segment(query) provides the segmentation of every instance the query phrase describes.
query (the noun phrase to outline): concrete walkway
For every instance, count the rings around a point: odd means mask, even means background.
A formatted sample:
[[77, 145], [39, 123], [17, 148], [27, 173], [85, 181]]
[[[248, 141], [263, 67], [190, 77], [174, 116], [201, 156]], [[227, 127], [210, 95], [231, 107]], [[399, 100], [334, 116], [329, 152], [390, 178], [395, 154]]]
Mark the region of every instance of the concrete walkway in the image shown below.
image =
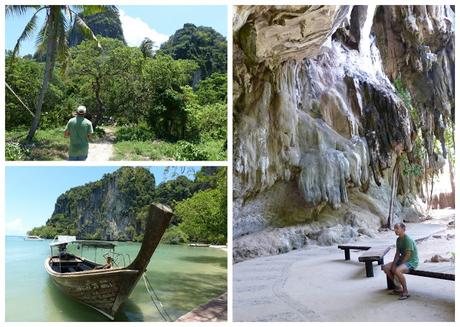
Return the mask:
[[202, 305], [177, 319], [176, 321], [181, 322], [219, 322], [227, 321], [227, 293], [225, 293], [220, 296], [213, 299], [206, 304]]
[[[408, 285], [411, 298], [405, 301], [399, 301], [398, 297], [387, 295], [385, 274], [378, 267], [374, 267], [375, 278], [366, 278], [364, 264], [356, 260], [361, 252], [351, 252], [351, 261], [344, 261], [344, 253], [335, 246], [325, 247], [314, 247], [290, 252], [282, 255], [259, 258], [242, 262], [234, 265], [233, 281], [234, 321], [454, 321], [455, 295], [453, 282], [412, 276], [408, 276]], [[431, 234], [446, 232], [446, 225], [436, 224], [408, 224], [407, 233], [415, 239], [427, 239]], [[364, 239], [361, 243], [373, 246], [395, 243], [396, 237], [392, 231], [381, 232], [376, 238]], [[433, 250], [436, 240], [431, 238], [419, 244], [419, 255], [422, 263], [424, 259], [422, 253], [431, 253], [423, 247], [429, 246]], [[394, 248], [385, 257], [387, 263], [394, 257]]]

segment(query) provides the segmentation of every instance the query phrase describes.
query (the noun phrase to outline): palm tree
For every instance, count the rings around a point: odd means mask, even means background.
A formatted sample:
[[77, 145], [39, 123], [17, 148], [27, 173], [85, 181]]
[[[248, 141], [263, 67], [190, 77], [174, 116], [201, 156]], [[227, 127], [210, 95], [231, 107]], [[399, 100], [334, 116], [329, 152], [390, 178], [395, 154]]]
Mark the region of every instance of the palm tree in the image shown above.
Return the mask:
[[81, 30], [85, 37], [97, 41], [97, 39], [87, 24], [83, 21], [82, 17], [106, 11], [117, 11], [116, 6], [85, 6], [81, 5], [77, 6], [63, 5], [58, 6], [54, 5], [6, 5], [6, 15], [22, 15], [31, 10], [35, 11], [33, 15], [25, 27], [17, 42], [13, 51], [13, 58], [17, 55], [21, 42], [28, 38], [37, 27], [37, 20], [41, 12], [45, 12], [45, 21], [39, 32], [36, 40], [38, 53], [46, 55], [45, 70], [42, 85], [37, 99], [35, 103], [35, 108], [34, 117], [28, 134], [26, 140], [31, 143], [40, 122], [41, 113], [44, 100], [48, 85], [54, 69], [56, 60], [61, 61], [68, 57], [68, 44], [67, 37], [69, 28], [75, 23]]
[[147, 36], [141, 43], [139, 47], [143, 55], [144, 59], [148, 57], [151, 58], [153, 57], [154, 52], [153, 47], [155, 46], [155, 42], [154, 42], [150, 39]]

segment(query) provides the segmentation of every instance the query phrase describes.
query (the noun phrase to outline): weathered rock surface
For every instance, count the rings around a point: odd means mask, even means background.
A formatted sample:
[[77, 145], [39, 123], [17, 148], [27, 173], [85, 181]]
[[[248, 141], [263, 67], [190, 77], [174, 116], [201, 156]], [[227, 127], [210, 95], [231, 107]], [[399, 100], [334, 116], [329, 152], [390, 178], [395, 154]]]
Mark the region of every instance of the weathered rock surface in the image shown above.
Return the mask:
[[[418, 124], [453, 119], [448, 111], [453, 109], [453, 53], [449, 50], [453, 43], [453, 30], [447, 22], [453, 14], [450, 8], [426, 9], [431, 19], [417, 19], [418, 30], [408, 28], [406, 16], [415, 9], [403, 7], [370, 8], [362, 6], [238, 6], [234, 16], [234, 88], [234, 257], [236, 261], [255, 256], [280, 253], [315, 242], [323, 245], [350, 240], [360, 234], [371, 235], [387, 219], [389, 202], [389, 176], [397, 155], [412, 152]], [[405, 26], [404, 41], [423, 30], [423, 37], [414, 42], [414, 47], [427, 46], [436, 50], [436, 64], [432, 60], [422, 73], [410, 72], [419, 66], [411, 64], [402, 73], [415, 84], [428, 80], [439, 89], [432, 92], [431, 101], [447, 101], [440, 116], [433, 112], [440, 109], [425, 105], [422, 111], [430, 114], [415, 116], [399, 97], [393, 85], [395, 77], [388, 65], [395, 62], [402, 65], [400, 56], [396, 59], [386, 54], [382, 63], [380, 52], [381, 39], [391, 32], [395, 34], [401, 24]], [[414, 215], [414, 211], [406, 210], [397, 202], [395, 221], [403, 220], [406, 215]], [[441, 140], [439, 127], [425, 129], [431, 138]], [[416, 61], [421, 53], [413, 50], [406, 59]], [[432, 167], [440, 156], [432, 149]], [[438, 27], [425, 31], [425, 25], [433, 23]], [[441, 40], [434, 42], [436, 33]], [[426, 146], [431, 147], [429, 136]]]
[[155, 182], [154, 176], [145, 168], [137, 167], [124, 167], [111, 174], [106, 174], [101, 180], [70, 189], [58, 197], [53, 214], [46, 224], [48, 226], [53, 226], [57, 229], [72, 226], [77, 239], [131, 240], [136, 234], [143, 233], [143, 216], [140, 210], [151, 202], [154, 194]]
[[451, 117], [454, 117], [454, 77], [455, 73], [454, 56], [454, 32], [455, 18], [454, 13], [449, 6], [379, 6], [376, 11], [372, 29], [376, 36], [376, 44], [380, 51], [385, 72], [393, 80], [400, 77], [413, 96], [415, 107], [419, 115], [413, 122], [419, 124], [424, 137], [425, 145], [430, 155], [430, 160], [436, 160], [434, 145], [435, 138], [441, 142], [444, 158], [446, 155], [444, 131]]

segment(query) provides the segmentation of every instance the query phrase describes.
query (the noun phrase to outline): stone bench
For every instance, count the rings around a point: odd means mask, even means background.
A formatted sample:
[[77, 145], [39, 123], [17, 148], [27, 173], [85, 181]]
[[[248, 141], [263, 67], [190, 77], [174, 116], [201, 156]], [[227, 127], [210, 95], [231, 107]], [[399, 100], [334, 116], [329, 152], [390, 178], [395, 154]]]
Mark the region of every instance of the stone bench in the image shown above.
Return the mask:
[[373, 268], [373, 262], [376, 261], [379, 265], [383, 265], [384, 263], [384, 256], [388, 253], [391, 248], [391, 246], [378, 246], [380, 247], [376, 247], [372, 248], [361, 255], [358, 259], [359, 262], [364, 262], [365, 264], [366, 272], [366, 276], [369, 277], [374, 277]]

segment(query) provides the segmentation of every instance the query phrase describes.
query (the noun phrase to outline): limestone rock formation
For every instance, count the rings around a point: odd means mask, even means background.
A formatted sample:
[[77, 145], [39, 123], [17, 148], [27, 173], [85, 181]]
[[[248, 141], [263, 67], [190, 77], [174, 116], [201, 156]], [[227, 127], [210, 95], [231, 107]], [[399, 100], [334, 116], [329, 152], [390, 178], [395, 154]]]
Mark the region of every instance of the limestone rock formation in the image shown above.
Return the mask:
[[[118, 12], [107, 11], [107, 12], [98, 13], [84, 17], [83, 18], [85, 22], [91, 29], [95, 35], [99, 35], [105, 37], [116, 39], [123, 41], [123, 43], [126, 43], [124, 38], [122, 26], [119, 16]], [[79, 27], [75, 23], [70, 32], [69, 37], [69, 46], [76, 46], [80, 44], [85, 38]]]
[[[417, 131], [423, 123], [452, 121], [453, 95], [453, 58], [453, 29], [447, 22], [454, 15], [449, 6], [426, 10], [409, 7], [325, 6], [238, 6], [233, 19], [234, 124], [234, 258], [237, 262], [254, 256], [281, 253], [310, 243], [327, 244], [347, 241], [361, 234], [371, 236], [387, 219], [390, 199], [389, 176], [397, 156], [404, 154], [411, 160]], [[405, 62], [417, 61], [422, 45], [436, 52], [436, 59], [425, 65], [421, 73], [409, 72], [418, 65], [411, 64], [404, 70], [386, 67], [400, 60], [385, 54], [381, 60], [380, 50], [387, 34], [397, 34], [403, 25], [406, 29], [400, 35], [405, 42], [412, 34], [414, 51], [409, 52]], [[414, 84], [432, 81], [431, 101], [445, 101], [444, 109], [426, 103], [422, 110], [426, 114], [415, 119], [411, 107], [400, 98], [394, 86], [395, 78], [393, 71], [403, 74]], [[427, 128], [423, 135], [433, 168], [440, 155], [430, 145], [430, 138], [442, 141], [440, 125]], [[430, 19], [416, 19], [417, 29], [407, 27], [406, 14], [417, 12], [430, 12]], [[397, 201], [395, 221], [404, 219], [405, 211]], [[426, 23], [438, 26], [426, 31]], [[431, 44], [437, 35], [438, 42]], [[441, 80], [441, 71], [446, 73]], [[423, 31], [423, 36], [416, 38]]]
[[142, 214], [142, 208], [150, 203], [154, 197], [155, 181], [154, 177], [147, 169], [140, 167], [124, 167], [111, 174], [106, 174], [101, 180], [70, 189], [58, 197], [53, 214], [46, 224], [57, 229], [64, 229], [67, 233], [71, 227], [78, 239], [130, 240], [137, 234], [143, 233]]
[[434, 153], [434, 144], [435, 138], [441, 142], [444, 158], [446, 155], [444, 130], [448, 123], [450, 117], [454, 118], [454, 30], [455, 18], [452, 9], [448, 6], [379, 6], [376, 11], [373, 28], [373, 32], [377, 35], [376, 41], [382, 57], [385, 73], [394, 80], [400, 76], [404, 83], [412, 94], [418, 114], [414, 122], [419, 125], [422, 131], [426, 147], [430, 155], [430, 160], [435, 160]]

